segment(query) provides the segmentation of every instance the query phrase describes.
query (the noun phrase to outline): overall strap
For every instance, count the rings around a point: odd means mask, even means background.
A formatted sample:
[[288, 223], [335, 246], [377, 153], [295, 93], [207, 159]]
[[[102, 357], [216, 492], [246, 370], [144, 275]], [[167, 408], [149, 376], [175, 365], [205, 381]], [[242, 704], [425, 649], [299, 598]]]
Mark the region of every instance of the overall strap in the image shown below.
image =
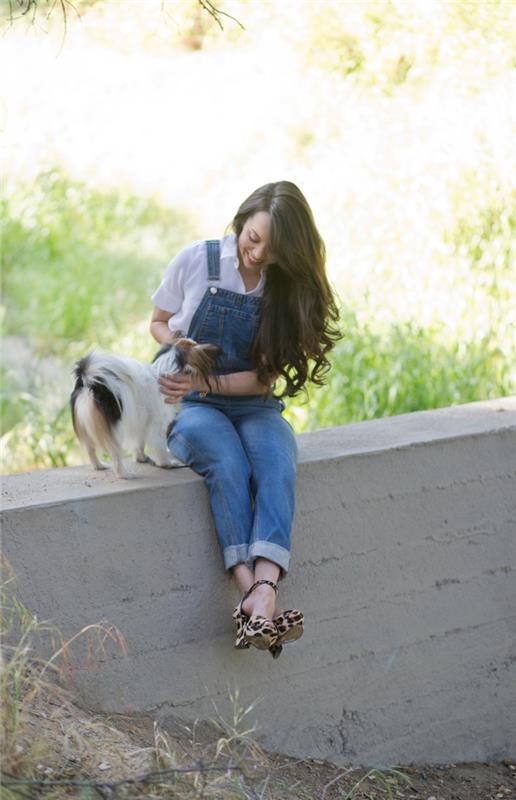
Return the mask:
[[206, 242], [208, 263], [208, 281], [216, 281], [220, 280], [220, 240], [207, 240]]

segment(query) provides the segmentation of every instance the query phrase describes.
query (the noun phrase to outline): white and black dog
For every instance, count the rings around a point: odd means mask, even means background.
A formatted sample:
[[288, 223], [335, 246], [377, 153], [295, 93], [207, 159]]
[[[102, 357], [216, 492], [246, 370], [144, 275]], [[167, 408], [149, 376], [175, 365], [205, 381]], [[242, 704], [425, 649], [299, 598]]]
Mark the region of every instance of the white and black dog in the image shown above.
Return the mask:
[[[162, 346], [151, 364], [143, 364], [133, 359], [106, 353], [91, 352], [75, 364], [76, 382], [70, 398], [73, 426], [78, 439], [85, 446], [94, 469], [106, 469], [107, 465], [99, 460], [96, 450], [110, 454], [114, 472], [119, 479], [132, 477], [124, 468], [122, 457], [124, 450], [134, 448], [137, 462], [151, 461], [163, 469], [178, 465], [167, 448], [167, 436], [180, 404], [166, 404], [159, 389], [158, 378], [160, 374], [179, 372], [201, 375], [207, 383], [221, 349], [208, 343], [200, 345], [190, 339], [184, 338], [171, 345]], [[144, 455], [147, 443], [151, 458]]]

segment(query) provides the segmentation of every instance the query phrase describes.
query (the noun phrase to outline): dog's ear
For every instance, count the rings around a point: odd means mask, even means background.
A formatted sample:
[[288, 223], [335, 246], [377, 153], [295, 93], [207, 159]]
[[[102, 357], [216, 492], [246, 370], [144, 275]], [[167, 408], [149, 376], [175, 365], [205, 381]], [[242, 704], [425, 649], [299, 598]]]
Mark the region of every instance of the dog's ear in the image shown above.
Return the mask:
[[176, 361], [176, 369], [182, 371], [188, 365], [190, 365], [191, 359], [191, 354], [193, 349], [196, 345], [196, 342], [192, 339], [183, 337], [176, 340], [173, 344], [169, 344], [168, 348], [174, 350]]
[[178, 348], [185, 352], [185, 353], [189, 351], [194, 347], [198, 346], [194, 339], [183, 337], [175, 340], [173, 346]]
[[196, 344], [189, 349], [185, 355], [186, 361], [190, 368], [199, 374], [209, 386], [210, 380], [216, 378], [212, 374], [216, 364], [217, 359], [222, 353], [222, 349], [216, 345], [206, 344]]
[[197, 344], [194, 340], [187, 338], [180, 338], [173, 344], [182, 354], [186, 362], [193, 367], [197, 369], [197, 363], [201, 358], [203, 363], [208, 359], [212, 360], [214, 365], [216, 360], [223, 352], [221, 348], [216, 345], [210, 344]]
[[215, 361], [223, 352], [222, 348], [216, 345], [210, 344], [196, 344], [195, 349], [201, 351], [207, 355], [207, 356]]

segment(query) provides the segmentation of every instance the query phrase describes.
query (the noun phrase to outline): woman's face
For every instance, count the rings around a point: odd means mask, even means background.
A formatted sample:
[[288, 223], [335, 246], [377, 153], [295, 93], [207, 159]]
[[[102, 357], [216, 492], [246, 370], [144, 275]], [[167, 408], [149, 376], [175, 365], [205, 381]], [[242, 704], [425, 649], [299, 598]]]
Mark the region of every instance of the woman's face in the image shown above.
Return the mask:
[[258, 274], [265, 268], [274, 262], [274, 257], [269, 247], [270, 229], [271, 218], [269, 213], [264, 211], [260, 211], [247, 218], [242, 230], [238, 239], [238, 251], [240, 266], [251, 272]]

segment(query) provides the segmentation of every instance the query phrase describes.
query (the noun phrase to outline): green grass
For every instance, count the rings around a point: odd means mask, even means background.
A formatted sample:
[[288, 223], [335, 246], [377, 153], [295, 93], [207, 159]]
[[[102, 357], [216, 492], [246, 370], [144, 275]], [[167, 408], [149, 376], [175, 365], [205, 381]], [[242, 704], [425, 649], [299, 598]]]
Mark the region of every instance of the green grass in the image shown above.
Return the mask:
[[184, 214], [162, 207], [152, 200], [136, 197], [127, 192], [101, 191], [68, 178], [58, 168], [39, 174], [34, 184], [8, 187], [8, 198], [3, 201], [3, 242], [1, 262], [5, 303], [4, 333], [28, 338], [40, 353], [49, 354], [61, 353], [71, 341], [108, 346], [149, 310], [149, 295], [156, 286], [166, 263], [182, 242], [182, 238], [190, 239], [192, 226]]
[[310, 391], [306, 405], [289, 408], [287, 415], [299, 432], [421, 410], [436, 408], [508, 395], [515, 390], [510, 361], [506, 360], [493, 335], [474, 341], [449, 340], [446, 329], [424, 328], [412, 321], [400, 324], [392, 324], [379, 331], [368, 322], [359, 322], [356, 312], [344, 310], [342, 318], [343, 339], [337, 346], [332, 359], [332, 367], [326, 387]]
[[159, 283], [164, 267], [180, 246], [195, 237], [192, 223], [184, 214], [161, 206], [153, 200], [136, 197], [127, 192], [101, 191], [71, 179], [55, 168], [40, 174], [34, 183], [9, 186], [2, 204], [3, 220], [1, 262], [3, 285], [3, 333], [6, 340], [0, 377], [2, 388], [0, 403], [4, 456], [3, 470], [16, 471], [40, 467], [56, 467], [79, 461], [81, 457], [71, 426], [68, 404], [74, 362], [91, 348], [111, 349], [140, 358], [149, 358], [155, 348], [147, 331], [151, 308], [150, 295]]

